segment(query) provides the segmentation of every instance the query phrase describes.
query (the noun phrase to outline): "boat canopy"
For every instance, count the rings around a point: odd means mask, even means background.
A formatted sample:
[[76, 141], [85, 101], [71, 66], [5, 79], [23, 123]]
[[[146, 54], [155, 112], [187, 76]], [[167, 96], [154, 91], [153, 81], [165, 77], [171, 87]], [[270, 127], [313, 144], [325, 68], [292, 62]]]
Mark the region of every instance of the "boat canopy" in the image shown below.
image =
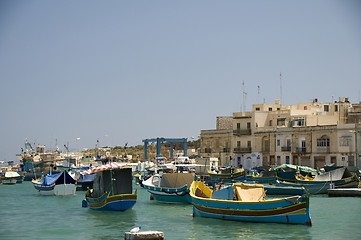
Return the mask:
[[92, 173], [94, 174], [80, 174], [80, 176], [77, 182], [78, 183], [80, 183], [93, 182], [95, 178], [96, 174], [97, 173]]
[[75, 184], [76, 181], [65, 171], [61, 172], [56, 174], [50, 175], [45, 176], [41, 181], [43, 186], [47, 186], [51, 185], [55, 183], [56, 184], [63, 184], [64, 182], [64, 174], [65, 176], [65, 183], [68, 184]]
[[182, 187], [187, 184], [188, 187], [190, 187], [194, 179], [194, 177], [192, 173], [164, 173], [162, 176], [162, 181], [161, 179], [160, 187], [167, 188], [178, 188]]
[[5, 178], [10, 178], [19, 177], [20, 176], [17, 172], [13, 172], [9, 171], [11, 172], [6, 172], [5, 174]]
[[335, 181], [340, 180], [344, 178], [352, 177], [353, 175], [344, 167], [339, 168], [316, 176], [315, 175], [314, 181]]
[[290, 168], [310, 173], [311, 172], [317, 172], [317, 170], [306, 166], [301, 166], [289, 164], [283, 164], [279, 166], [274, 168], [274, 170], [276, 170], [286, 168], [288, 168], [286, 167]]
[[132, 194], [132, 168], [126, 167], [128, 168], [118, 168], [105, 170], [97, 172], [93, 183], [93, 190], [91, 194], [93, 198], [97, 198], [101, 196], [105, 193], [108, 193], [109, 196], [123, 194]]

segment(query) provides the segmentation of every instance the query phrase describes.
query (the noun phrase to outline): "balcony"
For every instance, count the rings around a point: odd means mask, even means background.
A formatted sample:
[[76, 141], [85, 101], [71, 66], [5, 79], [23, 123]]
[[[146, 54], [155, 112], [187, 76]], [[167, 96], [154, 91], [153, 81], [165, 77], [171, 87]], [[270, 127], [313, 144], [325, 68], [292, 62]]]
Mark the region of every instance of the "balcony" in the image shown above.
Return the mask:
[[252, 152], [251, 147], [242, 148], [240, 147], [236, 147], [238, 148], [234, 148], [234, 153], [251, 153]]
[[317, 152], [320, 153], [329, 153], [330, 151], [330, 147], [326, 146], [317, 146]]
[[281, 147], [281, 151], [284, 152], [291, 152], [291, 146], [284, 146], [286, 147]]
[[306, 147], [297, 147], [296, 149], [296, 153], [306, 153]]
[[233, 134], [236, 135], [251, 135], [251, 129], [236, 129], [238, 130], [233, 130]]
[[226, 152], [230, 152], [230, 148], [223, 148], [223, 152], [228, 153]]

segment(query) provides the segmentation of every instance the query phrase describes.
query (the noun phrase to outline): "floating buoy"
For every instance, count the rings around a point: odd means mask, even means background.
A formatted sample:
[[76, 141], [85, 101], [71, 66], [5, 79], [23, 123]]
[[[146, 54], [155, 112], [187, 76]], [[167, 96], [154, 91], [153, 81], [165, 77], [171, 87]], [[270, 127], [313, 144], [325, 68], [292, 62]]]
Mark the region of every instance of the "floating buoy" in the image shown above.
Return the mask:
[[150, 198], [150, 200], [154, 200], [154, 197], [151, 193]]

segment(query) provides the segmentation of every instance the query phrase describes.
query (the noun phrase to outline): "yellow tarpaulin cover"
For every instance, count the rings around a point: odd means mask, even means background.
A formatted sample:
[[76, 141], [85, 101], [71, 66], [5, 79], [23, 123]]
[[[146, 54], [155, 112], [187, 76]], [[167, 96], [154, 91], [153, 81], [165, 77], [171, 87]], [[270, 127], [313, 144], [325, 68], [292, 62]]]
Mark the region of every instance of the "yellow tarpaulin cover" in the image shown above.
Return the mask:
[[260, 184], [247, 185], [242, 183], [235, 183], [233, 187], [234, 189], [234, 193], [236, 200], [240, 201], [249, 202], [256, 202], [261, 201], [265, 199], [265, 195], [264, 186]]

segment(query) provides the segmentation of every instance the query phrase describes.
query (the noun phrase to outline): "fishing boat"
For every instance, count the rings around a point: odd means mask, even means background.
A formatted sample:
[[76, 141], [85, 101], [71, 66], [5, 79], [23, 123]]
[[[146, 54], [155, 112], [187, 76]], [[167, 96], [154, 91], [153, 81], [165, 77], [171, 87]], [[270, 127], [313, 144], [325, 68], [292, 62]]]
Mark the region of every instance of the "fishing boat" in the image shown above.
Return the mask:
[[156, 174], [151, 177], [147, 180], [143, 182], [143, 185], [148, 191], [155, 200], [159, 202], [166, 203], [191, 203], [191, 198], [189, 195], [189, 189], [194, 179], [194, 175], [191, 173], [159, 173], [161, 174]]
[[108, 211], [124, 211], [133, 207], [136, 202], [137, 198], [137, 190], [133, 194], [132, 187], [132, 168], [126, 165], [122, 165], [115, 163], [111, 163], [98, 167], [97, 170], [91, 170], [96, 171], [96, 175], [93, 184], [93, 188], [86, 191], [85, 195], [85, 199], [82, 204], [83, 207], [88, 207], [93, 210]]
[[296, 177], [297, 182], [294, 183], [283, 181], [278, 182], [278, 185], [284, 186], [303, 187], [311, 194], [326, 194], [329, 188], [357, 188], [359, 184], [359, 180], [357, 176], [353, 176], [345, 167], [341, 167], [331, 171], [323, 173], [318, 175], [313, 178], [305, 177]]
[[281, 223], [292, 224], [312, 225], [309, 208], [309, 199], [307, 195], [299, 196], [294, 196], [283, 198], [266, 200], [263, 185], [257, 184], [247, 185], [243, 183], [237, 183], [217, 191], [213, 191], [200, 181], [194, 181], [190, 188], [190, 193], [193, 203], [193, 216], [197, 216], [222, 219], [227, 220], [255, 222]]
[[275, 182], [277, 178], [276, 177], [276, 171], [272, 170], [270, 171], [262, 171], [259, 175], [253, 176], [253, 180], [257, 183], [273, 183]]
[[217, 185], [215, 184], [225, 183], [238, 182], [242, 182], [246, 180], [245, 173], [246, 172], [239, 170], [241, 169], [227, 168], [220, 171], [221, 172], [208, 171], [210, 178], [206, 181], [207, 185], [212, 186]]
[[34, 180], [32, 180], [34, 187], [40, 194], [45, 195], [75, 195], [76, 189], [76, 184], [75, 186], [76, 180], [66, 171], [64, 171], [59, 173], [50, 175], [45, 175], [47, 176]]
[[304, 177], [309, 175], [312, 173], [317, 173], [317, 170], [306, 166], [301, 166], [289, 164], [283, 164], [279, 166], [272, 169], [276, 171], [277, 180], [282, 181], [291, 182], [295, 182], [297, 181], [296, 176], [300, 176]]
[[18, 183], [22, 183], [23, 179], [23, 176], [19, 175], [19, 173], [11, 171], [7, 171], [2, 178], [1, 176], [0, 182], [3, 184], [7, 184], [9, 185]]
[[77, 190], [82, 191], [86, 191], [87, 189], [91, 189], [93, 186], [93, 184], [95, 177], [96, 174], [94, 173], [92, 174], [80, 174], [78, 179], [77, 182]]

